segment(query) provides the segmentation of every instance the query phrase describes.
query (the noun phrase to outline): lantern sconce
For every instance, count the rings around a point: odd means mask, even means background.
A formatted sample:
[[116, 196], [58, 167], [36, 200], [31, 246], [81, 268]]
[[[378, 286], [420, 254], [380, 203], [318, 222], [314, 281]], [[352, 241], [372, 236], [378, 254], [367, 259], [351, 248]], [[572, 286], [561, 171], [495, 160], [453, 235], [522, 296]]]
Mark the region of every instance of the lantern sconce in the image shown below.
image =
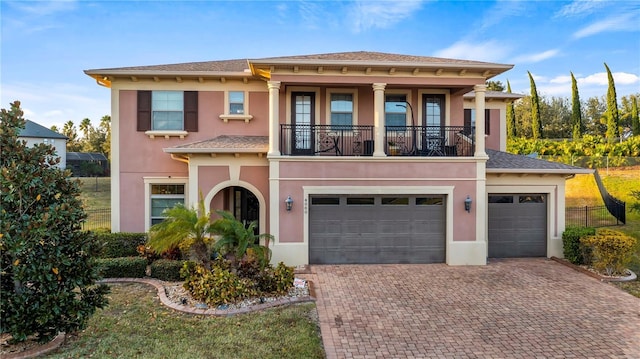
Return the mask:
[[472, 200], [470, 196], [468, 194], [466, 198], [464, 201], [464, 206], [465, 210], [469, 213], [471, 212], [471, 208]]
[[292, 199], [290, 195], [285, 199], [286, 212], [287, 211], [291, 211], [292, 209], [293, 204], [294, 200]]

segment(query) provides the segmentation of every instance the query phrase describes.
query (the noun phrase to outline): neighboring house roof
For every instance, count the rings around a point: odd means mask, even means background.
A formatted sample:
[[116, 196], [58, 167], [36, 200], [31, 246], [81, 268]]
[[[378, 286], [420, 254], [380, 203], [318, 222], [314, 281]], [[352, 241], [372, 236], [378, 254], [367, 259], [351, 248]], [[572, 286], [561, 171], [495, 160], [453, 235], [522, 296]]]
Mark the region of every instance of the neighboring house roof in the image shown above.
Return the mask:
[[68, 137], [51, 130], [43, 126], [26, 119], [25, 128], [20, 131], [19, 137], [40, 138], [57, 139], [63, 139], [67, 141]]
[[522, 155], [517, 155], [505, 152], [487, 149], [486, 151], [489, 157], [486, 166], [487, 173], [516, 173], [563, 174], [588, 174], [593, 172], [593, 170], [539, 159]]
[[67, 162], [72, 161], [107, 161], [107, 158], [101, 153], [93, 153], [71, 152], [67, 152]]
[[268, 145], [269, 141], [267, 136], [233, 136], [223, 135], [210, 139], [163, 149], [167, 153], [198, 153], [264, 153], [268, 152]]

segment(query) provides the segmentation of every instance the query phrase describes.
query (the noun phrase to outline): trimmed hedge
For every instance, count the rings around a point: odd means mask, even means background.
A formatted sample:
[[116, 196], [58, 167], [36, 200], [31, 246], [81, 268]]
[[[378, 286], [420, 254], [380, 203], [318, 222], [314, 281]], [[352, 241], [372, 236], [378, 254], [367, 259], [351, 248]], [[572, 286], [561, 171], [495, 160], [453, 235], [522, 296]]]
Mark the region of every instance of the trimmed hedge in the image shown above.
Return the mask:
[[123, 232], [119, 233], [110, 233], [98, 232], [94, 234], [97, 236], [97, 241], [102, 247], [100, 251], [99, 258], [115, 258], [136, 256], [140, 254], [137, 251], [137, 247], [146, 243], [147, 239], [147, 233], [127, 233]]
[[180, 271], [186, 261], [178, 260], [160, 259], [153, 262], [150, 266], [150, 277], [166, 281], [180, 281], [181, 279]]
[[585, 252], [589, 250], [581, 244], [580, 238], [595, 235], [595, 228], [589, 227], [569, 227], [562, 233], [563, 245], [563, 250], [564, 258], [577, 265], [584, 264], [588, 264], [587, 261], [591, 258], [584, 258], [586, 257], [590, 257], [590, 254]]
[[147, 263], [146, 259], [141, 257], [124, 257], [120, 258], [102, 258], [96, 260], [100, 276], [104, 278], [141, 278], [145, 276]]
[[592, 257], [593, 267], [597, 270], [605, 273], [608, 275], [621, 274], [625, 274], [626, 266], [629, 262], [633, 253], [633, 249], [636, 244], [636, 239], [621, 232], [609, 229], [599, 229], [595, 235], [585, 237], [580, 240], [581, 244], [592, 249]]

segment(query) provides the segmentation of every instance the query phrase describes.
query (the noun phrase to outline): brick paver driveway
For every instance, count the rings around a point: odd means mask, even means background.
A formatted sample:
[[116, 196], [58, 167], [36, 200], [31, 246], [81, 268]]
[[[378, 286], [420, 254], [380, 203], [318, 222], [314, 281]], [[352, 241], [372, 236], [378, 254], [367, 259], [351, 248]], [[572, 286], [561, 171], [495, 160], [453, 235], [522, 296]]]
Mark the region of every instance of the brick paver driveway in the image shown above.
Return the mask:
[[365, 265], [311, 266], [311, 274], [305, 276], [314, 282], [323, 341], [328, 358], [619, 358], [640, 358], [640, 300], [612, 286], [546, 259], [515, 259], [495, 261], [486, 266], [408, 265]]

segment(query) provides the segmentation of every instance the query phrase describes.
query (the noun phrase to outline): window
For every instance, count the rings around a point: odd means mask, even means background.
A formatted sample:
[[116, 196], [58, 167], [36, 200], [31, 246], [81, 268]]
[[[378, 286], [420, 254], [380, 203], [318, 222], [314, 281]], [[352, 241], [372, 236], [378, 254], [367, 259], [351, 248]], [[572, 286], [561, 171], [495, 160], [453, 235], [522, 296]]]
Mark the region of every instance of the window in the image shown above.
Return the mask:
[[311, 200], [311, 204], [314, 205], [339, 205], [340, 203], [339, 198], [337, 197], [312, 197]]
[[443, 205], [444, 203], [444, 198], [440, 196], [435, 196], [431, 197], [417, 197], [416, 200], [416, 205]]
[[544, 203], [544, 196], [542, 195], [520, 195], [519, 198], [519, 203]]
[[[471, 128], [473, 133], [475, 133], [475, 128], [476, 124], [475, 117], [475, 109], [464, 109], [464, 127]], [[490, 110], [485, 108], [485, 135], [490, 135]]]
[[374, 198], [372, 197], [348, 197], [347, 200], [347, 205], [373, 205], [374, 203]]
[[349, 126], [353, 125], [353, 111], [354, 107], [353, 102], [353, 95], [344, 93], [332, 93], [330, 99], [331, 125], [344, 125]]
[[164, 133], [189, 131], [196, 132], [198, 129], [198, 93], [195, 91], [138, 91], [137, 115], [137, 131], [155, 131]]
[[385, 126], [406, 126], [406, 121], [407, 111], [409, 111], [408, 106], [406, 102], [406, 96], [401, 94], [395, 95], [385, 95]]
[[180, 91], [152, 91], [152, 130], [183, 130], [183, 93]]
[[409, 203], [409, 198], [407, 197], [382, 197], [381, 202], [382, 205], [408, 205]]
[[152, 225], [162, 222], [165, 218], [163, 215], [164, 210], [173, 207], [177, 204], [185, 204], [185, 184], [151, 184], [150, 209], [151, 214], [150, 223]]
[[511, 195], [491, 195], [489, 196], [488, 197], [488, 202], [491, 203], [513, 203], [513, 196]]
[[236, 114], [240, 115], [245, 113], [244, 105], [245, 101], [245, 93], [241, 91], [231, 91], [228, 93], [229, 99], [229, 114]]

